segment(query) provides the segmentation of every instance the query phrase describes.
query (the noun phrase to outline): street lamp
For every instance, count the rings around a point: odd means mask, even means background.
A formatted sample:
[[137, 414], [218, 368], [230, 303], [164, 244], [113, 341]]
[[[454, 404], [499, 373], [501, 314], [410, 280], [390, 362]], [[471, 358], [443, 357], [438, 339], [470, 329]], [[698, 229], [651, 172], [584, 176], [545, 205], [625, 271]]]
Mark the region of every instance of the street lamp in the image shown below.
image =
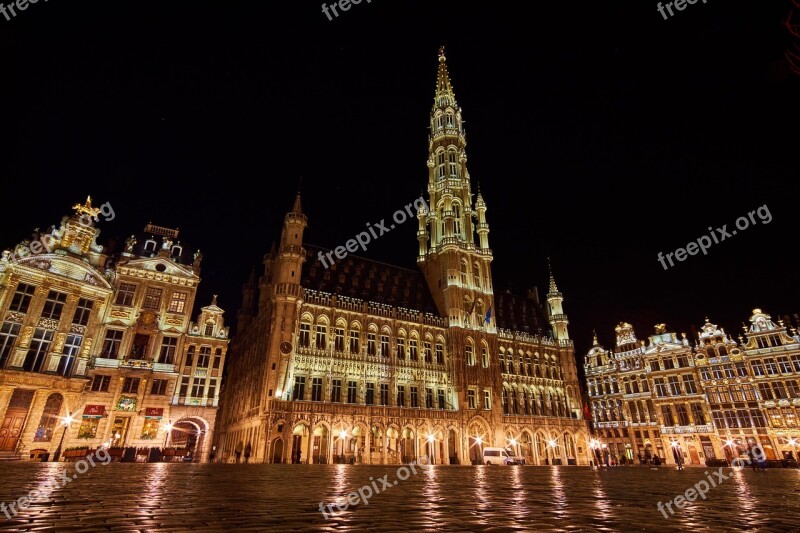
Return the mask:
[[70, 425], [74, 419], [70, 412], [63, 420], [64, 428], [59, 444], [54, 453], [53, 461], [56, 462], [59, 460], [60, 455], [62, 451], [62, 447], [66, 432]]
[[164, 448], [168, 447], [167, 446], [168, 441], [173, 425], [172, 427], [171, 421], [164, 425], [165, 433], [165, 437]]

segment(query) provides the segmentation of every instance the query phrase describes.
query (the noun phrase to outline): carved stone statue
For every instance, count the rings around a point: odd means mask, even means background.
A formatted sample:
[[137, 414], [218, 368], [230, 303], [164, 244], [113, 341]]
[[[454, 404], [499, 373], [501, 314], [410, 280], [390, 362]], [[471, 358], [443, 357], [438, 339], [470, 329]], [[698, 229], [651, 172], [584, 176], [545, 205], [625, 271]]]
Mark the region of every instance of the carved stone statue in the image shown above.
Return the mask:
[[125, 242], [125, 251], [128, 253], [133, 253], [134, 246], [137, 244], [137, 240], [134, 235], [131, 235]]

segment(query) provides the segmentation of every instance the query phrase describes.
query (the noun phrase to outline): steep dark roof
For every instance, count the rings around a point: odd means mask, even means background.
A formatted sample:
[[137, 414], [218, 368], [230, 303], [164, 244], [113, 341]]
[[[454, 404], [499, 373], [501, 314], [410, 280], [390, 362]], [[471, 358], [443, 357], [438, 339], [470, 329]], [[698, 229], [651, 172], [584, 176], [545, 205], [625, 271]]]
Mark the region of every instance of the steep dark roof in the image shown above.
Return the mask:
[[407, 269], [352, 255], [348, 255], [345, 259], [339, 260], [327, 269], [323, 266], [318, 258], [318, 252], [328, 253], [330, 249], [310, 245], [306, 245], [307, 257], [300, 284], [305, 288], [410, 309], [439, 315], [426, 282], [421, 272]]
[[541, 335], [547, 334], [550, 328], [542, 306], [532, 299], [516, 295], [507, 291], [496, 293], [493, 311], [498, 328]]

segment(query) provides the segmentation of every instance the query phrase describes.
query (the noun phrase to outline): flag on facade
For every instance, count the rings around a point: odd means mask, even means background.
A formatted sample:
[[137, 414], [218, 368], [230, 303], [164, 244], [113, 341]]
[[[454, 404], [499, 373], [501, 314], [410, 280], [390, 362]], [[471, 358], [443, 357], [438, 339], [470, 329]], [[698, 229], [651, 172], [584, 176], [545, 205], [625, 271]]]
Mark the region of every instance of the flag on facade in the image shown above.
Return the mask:
[[490, 305], [487, 311], [485, 318], [485, 323], [489, 323], [491, 319], [491, 315], [492, 305]]

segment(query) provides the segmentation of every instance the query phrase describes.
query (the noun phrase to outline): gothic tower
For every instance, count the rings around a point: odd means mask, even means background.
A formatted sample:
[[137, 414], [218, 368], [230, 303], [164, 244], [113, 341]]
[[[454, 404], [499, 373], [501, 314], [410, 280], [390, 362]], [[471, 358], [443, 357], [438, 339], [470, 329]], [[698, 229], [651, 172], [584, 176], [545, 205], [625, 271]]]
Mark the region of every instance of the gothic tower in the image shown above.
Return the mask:
[[[268, 390], [275, 391], [275, 396], [281, 396], [287, 389], [292, 377], [290, 361], [294, 351], [293, 340], [299, 308], [302, 301], [301, 270], [306, 258], [306, 251], [303, 245], [303, 233], [307, 225], [307, 217], [302, 213], [300, 193], [298, 193], [292, 209], [285, 217], [278, 251], [265, 261], [265, 277], [270, 276], [270, 298], [272, 302], [272, 310], [268, 315], [271, 321], [269, 325], [269, 337], [267, 349], [268, 359]], [[276, 373], [272, 371], [272, 363], [277, 363]]]
[[467, 165], [466, 140], [461, 109], [456, 100], [446, 64], [444, 48], [439, 51], [439, 62], [435, 95], [430, 117], [428, 197], [428, 211], [420, 210], [418, 235], [419, 247], [418, 264], [423, 272], [440, 314], [447, 317], [451, 335], [449, 350], [453, 384], [462, 403], [465, 385], [489, 385], [495, 381], [489, 355], [496, 352], [496, 327], [494, 317], [491, 267], [492, 255], [488, 241], [489, 226], [486, 221], [487, 205], [479, 192], [474, 202]]

